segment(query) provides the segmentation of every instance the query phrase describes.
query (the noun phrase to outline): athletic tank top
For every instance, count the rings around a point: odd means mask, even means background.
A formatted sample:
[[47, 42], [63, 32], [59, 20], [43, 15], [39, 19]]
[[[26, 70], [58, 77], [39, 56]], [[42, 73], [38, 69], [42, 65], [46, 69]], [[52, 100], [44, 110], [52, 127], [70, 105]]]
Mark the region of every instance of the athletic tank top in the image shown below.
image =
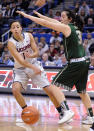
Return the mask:
[[71, 59], [76, 58], [80, 58], [85, 56], [85, 52], [84, 48], [82, 44], [82, 35], [80, 31], [77, 27], [72, 24], [69, 24], [70, 28], [71, 28], [71, 32], [70, 36], [66, 38], [67, 37], [63, 37], [63, 42], [65, 54], [68, 61]]
[[[29, 58], [25, 57], [24, 53], [27, 52], [29, 52], [31, 55], [33, 52], [32, 48], [31, 50], [30, 38], [29, 34], [25, 32], [22, 34], [24, 39], [23, 41], [18, 41], [13, 37], [12, 37], [8, 40], [13, 43], [16, 47], [17, 51], [21, 54], [24, 59], [30, 63], [32, 63], [32, 64], [36, 62], [37, 60], [37, 58]], [[14, 63], [15, 61], [14, 66], [15, 68], [19, 68], [23, 67], [14, 57]]]

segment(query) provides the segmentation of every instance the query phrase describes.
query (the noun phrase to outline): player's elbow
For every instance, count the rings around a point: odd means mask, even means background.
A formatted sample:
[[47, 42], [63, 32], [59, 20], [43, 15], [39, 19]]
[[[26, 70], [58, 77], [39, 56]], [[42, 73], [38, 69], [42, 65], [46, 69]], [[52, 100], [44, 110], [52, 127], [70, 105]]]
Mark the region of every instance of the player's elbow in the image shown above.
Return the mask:
[[38, 53], [37, 51], [36, 56], [39, 57], [39, 52]]

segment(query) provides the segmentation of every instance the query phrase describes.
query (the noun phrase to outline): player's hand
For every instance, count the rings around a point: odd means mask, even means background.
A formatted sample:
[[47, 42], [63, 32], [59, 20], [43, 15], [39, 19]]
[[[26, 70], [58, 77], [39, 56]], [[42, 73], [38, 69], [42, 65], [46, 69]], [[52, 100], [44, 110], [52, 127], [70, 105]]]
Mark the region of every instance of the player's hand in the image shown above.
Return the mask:
[[31, 54], [28, 52], [26, 52], [24, 53], [25, 57], [30, 58], [31, 58]]
[[35, 10], [32, 12], [37, 15], [38, 17], [40, 13], [39, 13]]
[[34, 75], [41, 75], [41, 70], [35, 66], [32, 67], [34, 68], [32, 68], [34, 72], [33, 76]]
[[21, 11], [17, 11], [15, 12], [27, 18], [28, 16], [29, 15]]

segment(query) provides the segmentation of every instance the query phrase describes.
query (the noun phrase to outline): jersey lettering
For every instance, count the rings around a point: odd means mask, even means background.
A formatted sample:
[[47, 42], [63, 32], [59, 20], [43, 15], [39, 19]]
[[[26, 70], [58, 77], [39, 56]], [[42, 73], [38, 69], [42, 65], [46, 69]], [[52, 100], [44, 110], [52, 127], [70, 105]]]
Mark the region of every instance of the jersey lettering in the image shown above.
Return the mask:
[[76, 30], [76, 33], [78, 36], [79, 41], [77, 42], [80, 44], [82, 44], [82, 35], [80, 31], [78, 30]]

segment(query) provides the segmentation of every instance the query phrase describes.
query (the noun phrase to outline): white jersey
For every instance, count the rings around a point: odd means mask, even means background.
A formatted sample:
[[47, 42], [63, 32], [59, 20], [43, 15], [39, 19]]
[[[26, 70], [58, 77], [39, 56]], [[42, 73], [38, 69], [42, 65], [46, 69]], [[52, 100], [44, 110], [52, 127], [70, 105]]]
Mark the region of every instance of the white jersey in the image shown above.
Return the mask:
[[[36, 62], [37, 60], [37, 58], [29, 58], [25, 57], [24, 53], [27, 52], [31, 53], [32, 55], [33, 51], [31, 47], [30, 38], [30, 37], [28, 33], [26, 32], [25, 32], [22, 34], [24, 39], [23, 41], [18, 41], [13, 37], [12, 37], [8, 40], [13, 43], [16, 47], [17, 51], [22, 55], [24, 59], [30, 63], [32, 63], [32, 64]], [[14, 66], [15, 68], [19, 68], [24, 66], [22, 65], [14, 58], [15, 63]]]

